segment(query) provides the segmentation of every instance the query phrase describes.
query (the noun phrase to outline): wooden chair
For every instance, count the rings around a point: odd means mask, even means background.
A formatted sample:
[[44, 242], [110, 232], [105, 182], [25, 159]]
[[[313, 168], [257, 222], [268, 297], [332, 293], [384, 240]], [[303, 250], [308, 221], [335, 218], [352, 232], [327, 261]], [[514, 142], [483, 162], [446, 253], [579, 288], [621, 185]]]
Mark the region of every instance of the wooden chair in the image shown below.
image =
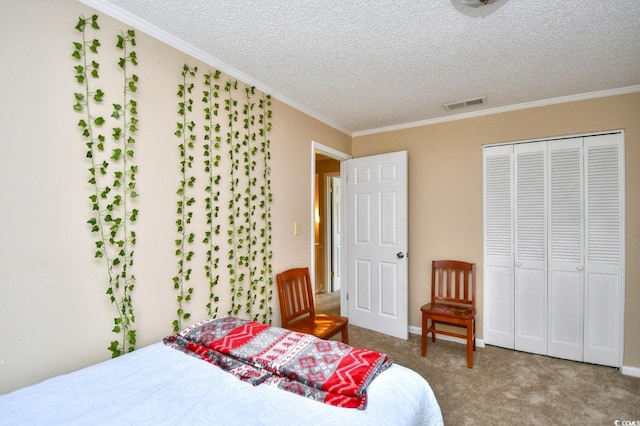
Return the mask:
[[[432, 333], [432, 341], [436, 342], [436, 334], [442, 334], [466, 339], [467, 359], [468, 368], [473, 368], [473, 352], [476, 348], [475, 341], [475, 286], [476, 264], [451, 260], [440, 260], [432, 262], [432, 272], [431, 303], [422, 306], [422, 356], [426, 357], [428, 333]], [[466, 328], [466, 334], [450, 331], [435, 328], [439, 324]]]
[[318, 314], [315, 311], [313, 292], [308, 267], [287, 270], [276, 275], [282, 323], [282, 327], [290, 330], [314, 335], [323, 339], [328, 339], [341, 331], [343, 343], [348, 344], [348, 318], [336, 315]]

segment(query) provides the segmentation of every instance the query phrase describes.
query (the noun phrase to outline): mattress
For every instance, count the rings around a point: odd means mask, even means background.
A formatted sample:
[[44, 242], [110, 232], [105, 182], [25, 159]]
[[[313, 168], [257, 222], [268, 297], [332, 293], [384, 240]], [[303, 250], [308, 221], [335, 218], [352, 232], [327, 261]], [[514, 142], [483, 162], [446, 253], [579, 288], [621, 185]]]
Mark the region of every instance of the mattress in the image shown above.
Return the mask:
[[3, 425], [37, 424], [42, 425], [206, 425], [428, 425], [443, 425], [440, 406], [428, 384], [418, 373], [395, 363], [376, 377], [367, 389], [368, 397], [367, 407], [363, 410], [335, 407], [266, 385], [255, 386], [239, 380], [215, 366], [171, 348], [159, 342], [125, 355], [0, 396], [0, 418]]

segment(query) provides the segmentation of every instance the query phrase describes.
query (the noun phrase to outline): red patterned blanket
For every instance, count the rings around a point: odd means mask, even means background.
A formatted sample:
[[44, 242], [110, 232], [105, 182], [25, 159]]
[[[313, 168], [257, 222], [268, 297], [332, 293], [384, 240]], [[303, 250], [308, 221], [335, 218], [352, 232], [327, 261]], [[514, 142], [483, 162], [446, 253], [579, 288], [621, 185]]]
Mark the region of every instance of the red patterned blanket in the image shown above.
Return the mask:
[[256, 385], [264, 383], [319, 401], [340, 407], [364, 409], [366, 405], [366, 387], [381, 372], [393, 363], [385, 354], [364, 349], [354, 348], [338, 341], [327, 341], [308, 335], [229, 316], [199, 322], [175, 335], [164, 338], [164, 344], [216, 365], [240, 379]]

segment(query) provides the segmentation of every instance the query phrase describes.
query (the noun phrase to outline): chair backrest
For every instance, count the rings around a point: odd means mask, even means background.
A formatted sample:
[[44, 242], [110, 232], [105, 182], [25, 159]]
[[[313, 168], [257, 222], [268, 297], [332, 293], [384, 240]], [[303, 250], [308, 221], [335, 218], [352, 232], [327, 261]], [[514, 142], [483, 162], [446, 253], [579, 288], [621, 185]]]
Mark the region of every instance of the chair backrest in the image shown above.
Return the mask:
[[286, 328], [290, 322], [302, 316], [306, 315], [315, 316], [315, 311], [313, 293], [308, 267], [290, 269], [276, 275], [279, 298], [279, 302], [281, 311], [282, 327]]
[[432, 288], [431, 290], [432, 302], [441, 302], [468, 305], [475, 309], [475, 283], [476, 267], [475, 263], [451, 260], [438, 260], [432, 262]]

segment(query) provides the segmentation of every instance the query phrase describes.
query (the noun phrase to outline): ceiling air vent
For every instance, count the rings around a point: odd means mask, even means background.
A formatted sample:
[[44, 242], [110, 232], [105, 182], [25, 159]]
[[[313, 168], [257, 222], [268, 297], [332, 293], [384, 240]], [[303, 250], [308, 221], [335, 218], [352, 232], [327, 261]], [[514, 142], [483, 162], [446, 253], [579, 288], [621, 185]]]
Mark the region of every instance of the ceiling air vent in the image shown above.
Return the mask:
[[479, 97], [481, 98], [476, 98], [463, 101], [449, 103], [443, 105], [445, 110], [450, 111], [471, 106], [484, 105], [486, 101], [486, 97]]

